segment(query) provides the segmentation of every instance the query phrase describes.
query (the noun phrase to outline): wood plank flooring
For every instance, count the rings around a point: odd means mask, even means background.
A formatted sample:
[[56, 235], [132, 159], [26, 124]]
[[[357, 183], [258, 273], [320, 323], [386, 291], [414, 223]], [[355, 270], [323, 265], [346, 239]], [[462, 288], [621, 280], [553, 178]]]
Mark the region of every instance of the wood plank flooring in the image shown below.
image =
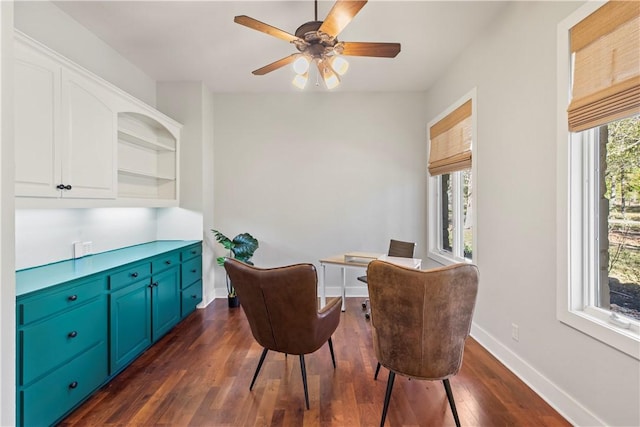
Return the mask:
[[[227, 309], [226, 300], [216, 300], [206, 308], [193, 313], [113, 380], [62, 421], [61, 426], [345, 426], [379, 426], [387, 376], [383, 368], [377, 381], [372, 380], [376, 365], [369, 324], [360, 308], [361, 298], [349, 298], [338, 329], [333, 337], [337, 368], [333, 369], [327, 344], [306, 358], [310, 405], [306, 411], [298, 357], [269, 352], [252, 392], [248, 389], [262, 349], [254, 340], [241, 309]], [[461, 372], [450, 380], [462, 426], [566, 426], [571, 425], [476, 342], [468, 338]], [[455, 426], [442, 382], [418, 381], [397, 375], [385, 426]]]

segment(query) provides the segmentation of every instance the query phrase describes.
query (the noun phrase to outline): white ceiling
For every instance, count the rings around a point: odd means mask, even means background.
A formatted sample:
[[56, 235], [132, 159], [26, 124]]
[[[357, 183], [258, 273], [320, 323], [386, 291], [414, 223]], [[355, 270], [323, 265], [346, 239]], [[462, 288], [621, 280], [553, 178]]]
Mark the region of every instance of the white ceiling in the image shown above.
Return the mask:
[[[54, 1], [56, 5], [157, 81], [204, 81], [213, 92], [288, 92], [299, 91], [290, 84], [295, 72], [288, 66], [262, 76], [253, 76], [251, 71], [296, 52], [295, 47], [285, 41], [234, 23], [234, 15], [246, 15], [291, 33], [304, 22], [314, 20], [314, 4], [313, 0], [297, 1], [217, 1]], [[401, 51], [396, 58], [347, 57], [351, 66], [336, 91], [407, 91], [426, 90], [477, 34], [489, 25], [507, 3], [499, 1], [393, 1], [370, 0], [338, 37], [342, 41], [401, 42]], [[323, 20], [332, 5], [333, 1], [318, 1], [318, 19]], [[311, 75], [306, 90], [326, 90], [322, 85], [315, 87], [315, 76]]]

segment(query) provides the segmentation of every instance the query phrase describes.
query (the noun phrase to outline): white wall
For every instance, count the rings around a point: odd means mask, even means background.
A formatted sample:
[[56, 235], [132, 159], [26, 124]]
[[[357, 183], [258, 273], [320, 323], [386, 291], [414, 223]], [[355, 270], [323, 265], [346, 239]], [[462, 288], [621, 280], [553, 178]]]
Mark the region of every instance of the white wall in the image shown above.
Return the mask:
[[156, 100], [156, 94], [155, 81], [123, 57], [103, 41], [49, 1], [17, 1], [15, 5], [14, 24], [16, 28], [80, 65], [148, 104], [154, 107]]
[[5, 426], [15, 425], [15, 354], [15, 301], [14, 224], [14, 191], [13, 166], [14, 162], [13, 145], [13, 66], [12, 62], [13, 14], [13, 1], [0, 1], [0, 190], [0, 352], [0, 425]]
[[[319, 266], [318, 259], [348, 251], [387, 252], [390, 238], [418, 242], [418, 256], [425, 249], [426, 125], [423, 93], [313, 93], [256, 95], [244, 94], [216, 94], [214, 100], [214, 146], [215, 228], [231, 238], [242, 232], [249, 232], [259, 240], [260, 246], [253, 259], [257, 266], [271, 266], [299, 262], [311, 262]], [[364, 284], [355, 280], [355, 272], [349, 273], [348, 295], [365, 295]], [[223, 269], [217, 266], [216, 285], [219, 297], [226, 295]], [[337, 285], [339, 278], [337, 269], [327, 269], [328, 283]], [[216, 244], [216, 255], [226, 255], [220, 244]]]
[[213, 241], [209, 230], [213, 215], [213, 181], [212, 177], [213, 159], [213, 133], [212, 94], [201, 82], [163, 82], [158, 84], [158, 108], [183, 124], [180, 154], [180, 200], [180, 208], [160, 210], [158, 216], [158, 239], [192, 239], [203, 240], [203, 306], [211, 302], [214, 297], [213, 268]]
[[[478, 229], [477, 256], [481, 280], [472, 334], [576, 425], [640, 426], [640, 362], [559, 322], [556, 318], [556, 175], [556, 38], [557, 24], [580, 6], [580, 2], [513, 2], [495, 23], [464, 52], [427, 94], [427, 121], [431, 119], [473, 87], [477, 87], [478, 135], [474, 158], [478, 168], [476, 184]], [[520, 342], [511, 340], [511, 323], [519, 324]]]

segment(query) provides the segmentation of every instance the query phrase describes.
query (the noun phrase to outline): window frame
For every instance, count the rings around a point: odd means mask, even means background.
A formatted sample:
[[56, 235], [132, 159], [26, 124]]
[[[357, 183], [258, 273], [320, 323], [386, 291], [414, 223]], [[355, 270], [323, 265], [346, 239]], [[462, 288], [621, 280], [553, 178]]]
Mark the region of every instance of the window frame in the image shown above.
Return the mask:
[[471, 172], [472, 192], [473, 196], [471, 218], [473, 226], [472, 231], [472, 261], [464, 257], [464, 246], [463, 227], [464, 223], [463, 186], [462, 171], [450, 172], [452, 186], [454, 235], [452, 252], [447, 251], [442, 248], [442, 217], [440, 213], [440, 207], [443, 202], [440, 181], [441, 175], [431, 176], [427, 169], [427, 228], [428, 258], [440, 264], [447, 265], [458, 263], [472, 263], [477, 264], [477, 223], [476, 218], [478, 194], [476, 177], [477, 159], [477, 89], [473, 88], [427, 124], [427, 156], [429, 156], [431, 142], [430, 131], [432, 126], [470, 100], [472, 101], [472, 155]]
[[595, 307], [595, 289], [598, 261], [597, 232], [599, 211], [594, 191], [599, 172], [596, 155], [597, 149], [593, 149], [596, 139], [595, 130], [573, 133], [569, 132], [567, 120], [567, 108], [571, 91], [571, 59], [569, 30], [604, 4], [600, 2], [589, 2], [558, 24], [557, 45], [557, 208], [557, 296], [556, 313], [559, 321], [633, 357], [640, 360], [640, 336], [638, 332], [638, 322], [630, 321], [630, 329], [625, 328], [610, 310]]

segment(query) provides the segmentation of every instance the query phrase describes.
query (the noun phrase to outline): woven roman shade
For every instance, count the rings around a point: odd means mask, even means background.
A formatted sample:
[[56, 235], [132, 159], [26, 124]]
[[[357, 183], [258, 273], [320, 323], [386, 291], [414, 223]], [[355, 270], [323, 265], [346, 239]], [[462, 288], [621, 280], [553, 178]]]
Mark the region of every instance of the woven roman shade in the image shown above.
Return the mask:
[[570, 131], [577, 132], [605, 124], [609, 122], [640, 113], [640, 1], [616, 1], [612, 0], [571, 28], [570, 32], [573, 60], [572, 99], [568, 109], [568, 122]]
[[472, 101], [469, 100], [439, 121], [430, 127], [430, 148], [428, 168], [430, 175], [434, 176], [471, 168], [472, 160]]

